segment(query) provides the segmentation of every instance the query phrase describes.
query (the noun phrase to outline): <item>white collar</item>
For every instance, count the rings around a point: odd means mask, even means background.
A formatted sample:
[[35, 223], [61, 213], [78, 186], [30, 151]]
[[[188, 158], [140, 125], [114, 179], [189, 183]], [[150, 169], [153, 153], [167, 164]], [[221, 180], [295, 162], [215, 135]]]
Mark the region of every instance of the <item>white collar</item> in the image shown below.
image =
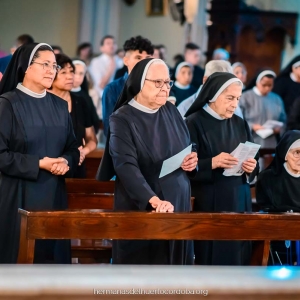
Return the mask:
[[219, 120], [225, 120], [225, 118], [223, 118], [217, 113], [207, 104], [202, 108], [213, 117]]
[[294, 73], [292, 72], [291, 71], [290, 76], [291, 80], [295, 82], [299, 83], [297, 80], [297, 79]]
[[263, 96], [259, 90], [255, 85], [253, 88], [254, 93], [259, 96]]
[[44, 90], [44, 92], [40, 94], [38, 93], [36, 93], [25, 87], [20, 83], [19, 82], [16, 88], [28, 95], [35, 98], [42, 98], [46, 96], [46, 90]]
[[174, 84], [175, 86], [181, 89], [185, 90], [190, 88], [190, 85], [183, 85], [181, 84], [177, 81], [175, 81]]
[[132, 99], [128, 104], [137, 109], [146, 113], [152, 114], [157, 112], [160, 109], [151, 109], [137, 102], [136, 100]]
[[72, 88], [71, 92], [77, 92], [81, 91], [81, 86], [74, 88]]
[[296, 178], [300, 178], [300, 174], [295, 174], [290, 171], [287, 166], [286, 161], [284, 164], [285, 169], [290, 176], [291, 174], [291, 176]]

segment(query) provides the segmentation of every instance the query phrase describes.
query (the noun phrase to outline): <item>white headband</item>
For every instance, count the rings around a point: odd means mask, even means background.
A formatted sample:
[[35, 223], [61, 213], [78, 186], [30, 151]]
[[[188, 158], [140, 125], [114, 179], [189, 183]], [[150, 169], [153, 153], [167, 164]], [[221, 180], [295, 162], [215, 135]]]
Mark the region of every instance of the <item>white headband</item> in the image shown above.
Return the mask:
[[299, 61], [295, 63], [291, 66], [296, 68], [300, 66], [300, 61]]
[[78, 64], [76, 65], [80, 65], [84, 66], [85, 72], [87, 71], [87, 67], [85, 63], [83, 61], [79, 60], [74, 60], [71, 62], [75, 65]]
[[145, 67], [144, 71], [142, 76], [140, 89], [142, 89], [144, 85], [147, 73], [149, 68], [152, 63], [157, 62], [158, 62], [158, 61], [163, 63], [167, 68], [167, 66], [163, 60], [159, 59], [153, 59], [149, 61]]
[[179, 63], [176, 69], [175, 74], [175, 78], [176, 78], [178, 74], [181, 69], [181, 68], [186, 67], [186, 66], [191, 68], [193, 71], [193, 67], [190, 63], [186, 62], [183, 62]]
[[39, 48], [44, 45], [49, 47], [53, 50], [51, 46], [48, 44], [44, 43], [40, 43], [36, 45], [32, 51], [29, 59], [28, 66], [29, 67], [35, 54], [38, 49]]
[[215, 102], [221, 93], [231, 84], [235, 82], [240, 82], [242, 87], [242, 85], [243, 85], [241, 81], [237, 78], [231, 78], [222, 85], [217, 92], [214, 97], [210, 100], [209, 99], [210, 104], [211, 102]]
[[289, 148], [286, 154], [285, 159], [286, 160], [287, 155], [289, 151], [296, 148], [300, 148], [300, 139], [299, 139], [295, 141]]
[[271, 75], [275, 77], [276, 77], [276, 73], [270, 70], [266, 70], [262, 72], [258, 75], [258, 76], [256, 80], [256, 84], [260, 82], [263, 77], [267, 75]]

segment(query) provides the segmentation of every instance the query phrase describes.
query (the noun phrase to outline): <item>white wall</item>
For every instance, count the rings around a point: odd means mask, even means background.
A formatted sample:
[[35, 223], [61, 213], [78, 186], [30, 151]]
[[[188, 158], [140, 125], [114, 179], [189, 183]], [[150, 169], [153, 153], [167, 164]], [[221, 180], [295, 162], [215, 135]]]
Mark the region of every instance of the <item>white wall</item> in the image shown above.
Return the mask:
[[118, 43], [121, 47], [125, 41], [132, 36], [141, 35], [151, 40], [152, 43], [157, 44], [164, 44], [168, 50], [168, 63], [173, 67], [173, 63], [172, 59], [174, 55], [183, 51], [184, 43], [184, 35], [185, 27], [174, 21], [172, 19], [169, 12], [166, 16], [146, 16], [146, 0], [136, 0], [135, 4], [131, 6], [126, 5], [122, 0], [120, 12], [121, 12], [120, 21], [120, 26]]
[[300, 54], [300, 38], [299, 34], [300, 30], [300, 19], [299, 21], [300, 13], [300, 0], [247, 0], [246, 3], [255, 6], [260, 9], [267, 10], [279, 11], [288, 12], [298, 13], [299, 14], [298, 18], [296, 34], [296, 44], [293, 48], [289, 42], [289, 37], [287, 37], [285, 44], [285, 48], [282, 54], [282, 66], [284, 66], [295, 56]]
[[0, 10], [1, 14], [0, 21], [0, 48], [7, 51], [15, 44], [15, 39], [22, 34], [30, 34], [38, 42], [45, 42], [51, 44], [63, 46], [62, 47], [65, 53], [71, 56], [75, 55], [77, 44], [77, 40], [79, 24], [79, 20], [80, 0], [0, 0]]

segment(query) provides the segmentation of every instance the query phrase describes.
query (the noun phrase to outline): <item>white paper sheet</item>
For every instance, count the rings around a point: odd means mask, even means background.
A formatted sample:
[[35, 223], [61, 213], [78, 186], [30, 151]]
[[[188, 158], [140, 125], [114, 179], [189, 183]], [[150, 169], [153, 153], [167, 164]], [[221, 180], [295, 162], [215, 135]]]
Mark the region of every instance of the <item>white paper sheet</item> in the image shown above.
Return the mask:
[[187, 155], [191, 153], [192, 145], [189, 145], [189, 146], [177, 154], [164, 161], [162, 167], [159, 177], [160, 178], [161, 178], [169, 174], [177, 169], [181, 166], [184, 159]]
[[262, 126], [266, 129], [273, 129], [277, 127], [282, 127], [284, 125], [283, 122], [278, 121], [274, 120], [267, 120]]
[[264, 129], [260, 129], [256, 131], [256, 134], [260, 136], [263, 139], [265, 139], [270, 136], [274, 134], [274, 133], [273, 129], [266, 128]]
[[230, 154], [239, 160], [239, 164], [230, 169], [226, 169], [223, 173], [224, 176], [240, 176], [245, 172], [242, 170], [242, 166], [243, 162], [250, 158], [254, 158], [256, 155], [260, 147], [260, 145], [252, 143], [247, 141], [244, 145], [244, 143], [240, 143], [236, 149]]

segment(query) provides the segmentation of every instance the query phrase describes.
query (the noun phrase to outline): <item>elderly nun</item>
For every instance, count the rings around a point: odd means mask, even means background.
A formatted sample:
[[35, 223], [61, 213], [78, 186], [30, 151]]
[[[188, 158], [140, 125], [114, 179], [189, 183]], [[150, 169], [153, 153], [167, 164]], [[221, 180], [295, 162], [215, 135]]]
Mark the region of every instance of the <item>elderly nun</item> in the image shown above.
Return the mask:
[[[198, 146], [198, 172], [195, 177], [191, 179], [192, 194], [195, 198], [194, 211], [211, 212], [219, 212], [223, 211], [240, 212], [251, 211], [251, 197], [249, 184], [247, 179], [252, 179], [257, 171], [257, 159], [250, 159], [239, 163], [231, 154], [239, 144], [253, 141], [247, 122], [234, 113], [242, 93], [242, 82], [233, 74], [220, 72], [216, 72], [209, 76], [197, 98], [185, 115], [192, 142]], [[216, 241], [195, 241], [195, 263], [203, 265], [241, 265], [249, 263], [251, 250], [250, 242]], [[244, 173], [240, 176], [223, 176], [224, 169], [229, 169], [238, 164], [242, 163], [242, 169]]]
[[277, 146], [274, 159], [270, 166], [259, 174], [256, 189], [256, 197], [257, 201], [261, 206], [275, 210], [284, 211], [291, 210], [300, 211], [300, 130], [292, 130], [286, 132]]
[[[188, 176], [194, 176], [196, 172], [197, 156], [195, 152], [187, 155], [182, 162], [181, 167], [159, 179], [163, 161], [177, 154], [190, 145], [191, 141], [187, 127], [176, 107], [167, 101], [172, 81], [170, 81], [168, 67], [161, 59], [143, 59], [136, 64], [128, 78], [124, 88], [116, 105], [114, 113], [110, 116], [110, 127], [105, 152], [97, 176], [97, 180], [108, 180], [116, 174], [114, 210], [127, 211], [186, 212], [191, 211], [190, 194], [190, 185]], [[113, 264], [193, 264], [193, 246], [192, 241], [113, 241]]]

